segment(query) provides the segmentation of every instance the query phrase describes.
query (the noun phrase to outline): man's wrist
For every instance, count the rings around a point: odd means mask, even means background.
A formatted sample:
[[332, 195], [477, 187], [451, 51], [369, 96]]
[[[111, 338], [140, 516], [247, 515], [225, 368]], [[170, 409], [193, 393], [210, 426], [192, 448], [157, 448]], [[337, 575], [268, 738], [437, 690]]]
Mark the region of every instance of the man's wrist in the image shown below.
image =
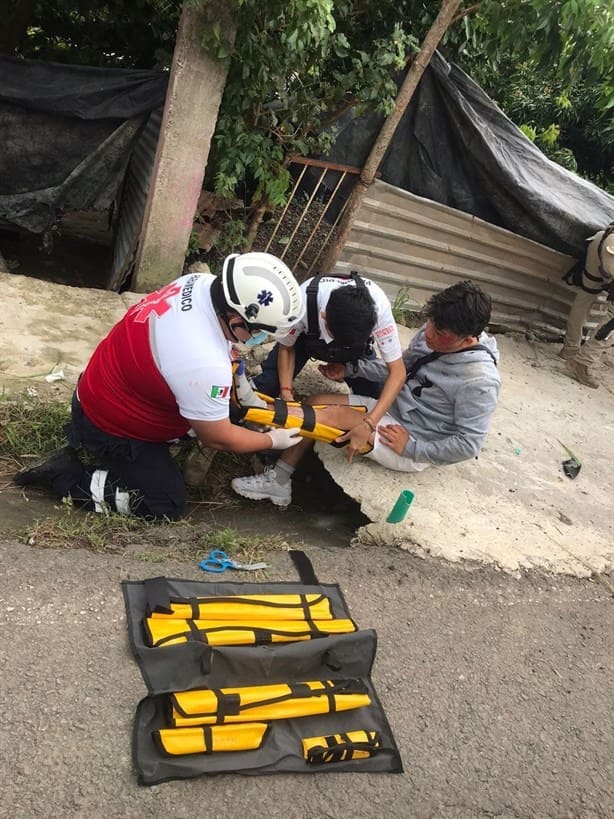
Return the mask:
[[371, 419], [366, 416], [364, 416], [362, 420], [370, 429], [374, 434], [376, 431], [376, 426], [372, 421]]

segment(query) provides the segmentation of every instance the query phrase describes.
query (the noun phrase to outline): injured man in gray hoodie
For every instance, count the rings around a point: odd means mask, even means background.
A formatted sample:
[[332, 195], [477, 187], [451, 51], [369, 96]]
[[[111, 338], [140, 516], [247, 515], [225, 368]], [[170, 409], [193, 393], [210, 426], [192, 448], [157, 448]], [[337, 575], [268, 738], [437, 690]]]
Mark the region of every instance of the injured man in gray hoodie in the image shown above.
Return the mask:
[[[430, 467], [456, 463], [477, 456], [489, 431], [491, 417], [496, 406], [500, 387], [500, 379], [497, 367], [499, 356], [495, 339], [484, 332], [491, 313], [491, 298], [472, 282], [466, 281], [451, 286], [431, 297], [424, 309], [425, 323], [412, 340], [403, 355], [407, 376], [406, 383], [385, 408], [377, 398], [361, 395], [324, 394], [310, 397], [307, 402], [315, 411], [315, 428], [310, 436], [317, 438], [318, 424], [324, 429], [348, 430], [334, 440], [335, 445], [346, 445], [350, 463], [355, 455], [362, 455], [394, 470], [415, 472]], [[268, 499], [280, 507], [291, 503], [291, 475], [313, 441], [302, 437], [297, 445], [285, 450], [273, 467], [269, 467], [261, 474], [234, 479], [231, 484], [235, 492], [250, 499]], [[349, 374], [367, 379], [375, 386], [386, 381], [387, 369], [383, 361], [372, 359], [350, 364], [324, 364], [319, 369], [326, 377], [340, 382]], [[308, 412], [299, 406], [289, 406], [289, 416], [307, 417]]]

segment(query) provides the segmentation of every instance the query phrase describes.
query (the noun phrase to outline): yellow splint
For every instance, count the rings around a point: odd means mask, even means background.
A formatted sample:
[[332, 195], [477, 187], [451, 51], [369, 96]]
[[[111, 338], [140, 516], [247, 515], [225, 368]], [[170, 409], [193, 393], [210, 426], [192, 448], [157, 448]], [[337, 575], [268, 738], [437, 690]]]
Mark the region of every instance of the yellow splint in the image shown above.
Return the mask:
[[144, 624], [146, 643], [153, 648], [197, 641], [211, 645], [258, 645], [302, 641], [338, 634], [343, 634], [357, 631], [357, 625], [350, 619], [338, 619], [318, 621], [257, 621], [253, 623], [243, 623], [239, 621], [162, 619], [146, 618]]
[[255, 722], [248, 722], [238, 725], [221, 725], [175, 728], [166, 728], [153, 732], [154, 739], [158, 741], [164, 752], [170, 755], [181, 755], [192, 754], [241, 751], [258, 749], [262, 746], [265, 736], [270, 727], [267, 723]]
[[171, 709], [171, 723], [177, 727], [210, 724], [239, 723], [261, 720], [284, 719], [350, 710], [366, 706], [371, 702], [365, 686], [360, 680], [346, 680], [332, 681], [328, 680], [288, 684], [279, 684], [218, 689], [207, 689], [170, 693]]
[[262, 620], [305, 621], [334, 619], [329, 597], [323, 594], [271, 594], [269, 595], [251, 595], [183, 598], [172, 598], [166, 612], [152, 611], [150, 617], [156, 619], [186, 619], [241, 620]]
[[306, 738], [302, 740], [303, 756], [308, 764], [329, 763], [357, 759], [363, 759], [373, 756], [381, 747], [381, 734], [376, 731], [357, 730], [334, 735]]
[[[319, 409], [325, 409], [328, 405], [318, 405], [314, 406], [292, 402], [286, 402], [276, 399], [271, 408], [243, 407], [243, 420], [265, 426], [297, 429], [300, 436], [310, 439], [327, 443], [337, 447], [343, 447], [348, 442], [336, 443], [336, 439], [345, 434], [346, 430], [340, 429], [317, 422], [315, 412]], [[302, 408], [302, 416], [292, 415], [287, 410], [292, 407]], [[367, 413], [367, 406], [353, 406], [352, 408], [358, 412]], [[365, 454], [372, 450], [372, 444], [367, 444], [359, 454]], [[266, 399], [268, 396], [260, 396]]]

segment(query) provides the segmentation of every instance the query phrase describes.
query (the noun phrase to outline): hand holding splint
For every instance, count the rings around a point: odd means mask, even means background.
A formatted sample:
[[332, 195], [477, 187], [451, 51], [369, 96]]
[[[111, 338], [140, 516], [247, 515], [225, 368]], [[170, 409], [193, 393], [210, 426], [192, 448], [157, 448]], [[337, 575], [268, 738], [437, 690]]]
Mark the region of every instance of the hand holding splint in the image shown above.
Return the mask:
[[326, 364], [320, 364], [318, 367], [319, 372], [325, 377], [336, 382], [341, 382], [344, 380], [345, 370], [345, 365], [340, 363], [328, 363]]
[[397, 455], [402, 455], [405, 448], [411, 436], [407, 430], [400, 425], [395, 424], [378, 426], [378, 432], [381, 440], [384, 444], [392, 449]]
[[301, 440], [298, 429], [294, 428], [275, 428], [267, 430], [267, 433], [271, 439], [272, 443], [272, 449], [277, 450], [281, 450], [289, 448], [298, 444]]
[[347, 432], [336, 439], [335, 443], [343, 444], [347, 442], [348, 459], [351, 464], [354, 455], [363, 450], [367, 449], [367, 445], [371, 442], [371, 436], [375, 434], [371, 430], [369, 426], [362, 420]]

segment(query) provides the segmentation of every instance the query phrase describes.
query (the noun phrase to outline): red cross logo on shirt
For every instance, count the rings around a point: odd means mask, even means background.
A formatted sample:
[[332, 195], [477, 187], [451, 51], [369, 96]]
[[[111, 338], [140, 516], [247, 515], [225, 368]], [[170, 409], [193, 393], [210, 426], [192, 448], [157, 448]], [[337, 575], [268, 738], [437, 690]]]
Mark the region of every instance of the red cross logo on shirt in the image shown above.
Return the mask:
[[170, 308], [169, 299], [179, 293], [181, 288], [178, 284], [172, 283], [162, 289], [151, 294], [134, 306], [135, 314], [134, 321], [137, 323], [145, 323], [153, 313], [159, 317], [165, 314]]

